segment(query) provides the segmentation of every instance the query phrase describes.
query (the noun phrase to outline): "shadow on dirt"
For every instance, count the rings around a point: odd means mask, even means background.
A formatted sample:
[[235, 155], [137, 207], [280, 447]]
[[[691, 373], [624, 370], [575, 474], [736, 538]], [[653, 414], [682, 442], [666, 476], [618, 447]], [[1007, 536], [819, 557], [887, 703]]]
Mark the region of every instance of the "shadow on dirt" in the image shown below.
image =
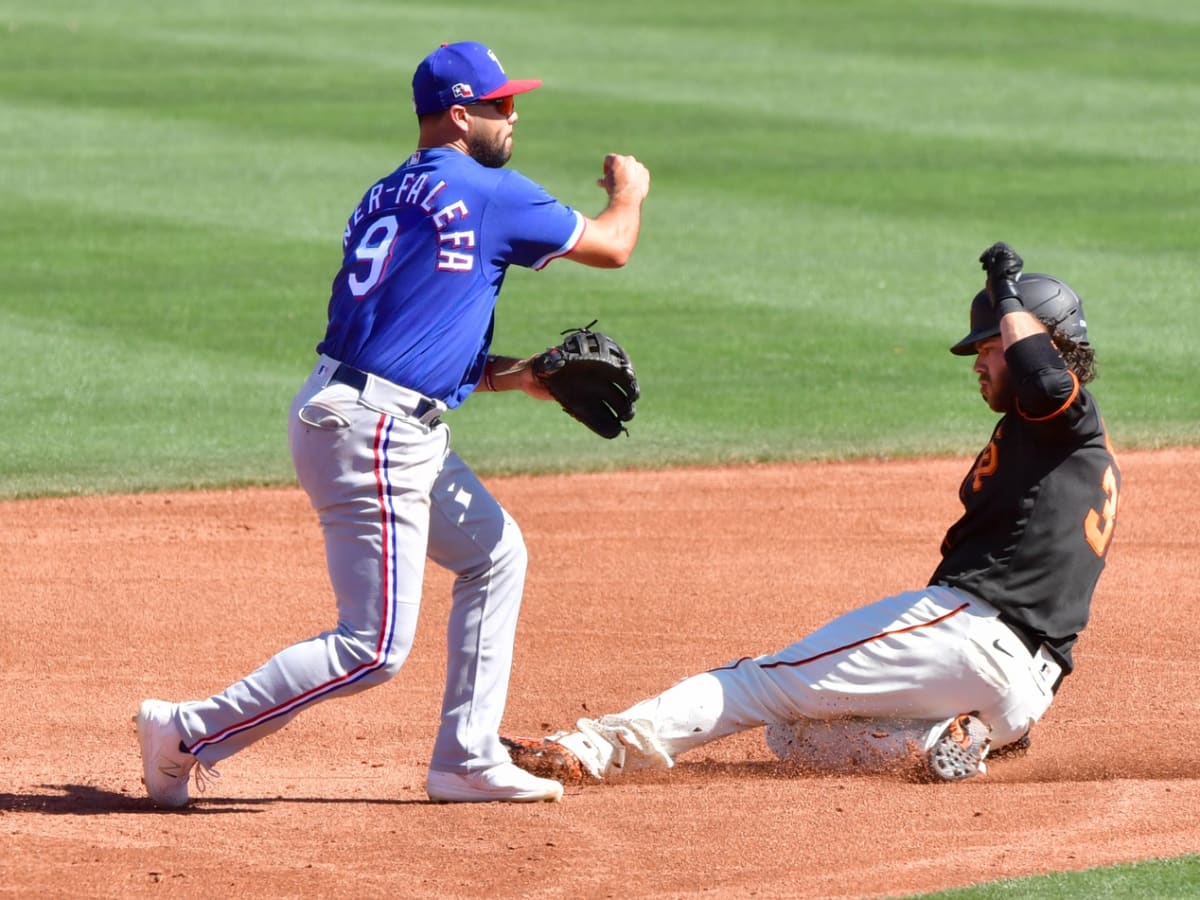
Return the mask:
[[40, 790], [23, 793], [0, 792], [0, 813], [35, 813], [47, 815], [92, 815], [152, 813], [158, 815], [182, 814], [193, 815], [226, 814], [256, 814], [275, 804], [311, 804], [417, 806], [429, 805], [432, 801], [409, 799], [318, 798], [311, 797], [231, 798], [206, 795], [194, 799], [191, 805], [180, 810], [164, 810], [157, 807], [146, 797], [105, 790], [86, 785], [66, 784], [62, 785], [39, 785]]
[[193, 806], [177, 811], [164, 811], [153, 805], [148, 798], [105, 790], [86, 785], [67, 784], [63, 785], [39, 785], [40, 790], [23, 793], [0, 792], [0, 813], [37, 813], [51, 815], [102, 815], [120, 813], [150, 813], [161, 814], [173, 812], [196, 813], [249, 813], [258, 811], [250, 808], [268, 801], [220, 800], [210, 801], [200, 806]]

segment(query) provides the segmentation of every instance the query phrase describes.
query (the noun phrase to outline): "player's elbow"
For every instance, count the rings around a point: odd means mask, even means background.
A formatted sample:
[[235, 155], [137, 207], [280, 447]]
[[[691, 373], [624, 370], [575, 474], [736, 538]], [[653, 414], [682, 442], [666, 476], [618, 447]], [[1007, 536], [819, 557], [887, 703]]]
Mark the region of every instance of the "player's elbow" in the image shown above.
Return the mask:
[[624, 267], [632, 256], [633, 249], [632, 245], [605, 244], [601, 245], [579, 246], [566, 256], [573, 261], [596, 268], [616, 269]]
[[583, 253], [570, 253], [566, 258], [578, 263], [594, 268], [611, 269], [621, 268], [626, 264], [628, 257], [623, 257]]
[[639, 233], [636, 220], [632, 222], [621, 219], [602, 218], [588, 221], [578, 243], [567, 255], [568, 259], [597, 268], [623, 268], [628, 262], [637, 244]]
[[606, 256], [601, 262], [597, 264], [597, 267], [615, 269], [623, 268], [628, 262], [632, 255], [631, 251], [616, 253]]

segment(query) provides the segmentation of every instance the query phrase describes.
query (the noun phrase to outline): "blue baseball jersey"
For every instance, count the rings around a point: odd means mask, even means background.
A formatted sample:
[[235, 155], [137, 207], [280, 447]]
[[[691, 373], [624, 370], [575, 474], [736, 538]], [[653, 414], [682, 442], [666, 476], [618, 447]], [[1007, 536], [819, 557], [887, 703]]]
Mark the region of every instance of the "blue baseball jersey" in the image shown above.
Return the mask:
[[445, 403], [451, 409], [461, 404], [478, 383], [491, 344], [495, 304], [509, 265], [540, 269], [575, 246], [584, 230], [585, 218], [515, 170], [487, 168], [456, 149], [417, 150], [395, 171], [369, 188], [351, 215], [343, 237], [343, 263], [332, 284], [326, 334], [316, 351]]

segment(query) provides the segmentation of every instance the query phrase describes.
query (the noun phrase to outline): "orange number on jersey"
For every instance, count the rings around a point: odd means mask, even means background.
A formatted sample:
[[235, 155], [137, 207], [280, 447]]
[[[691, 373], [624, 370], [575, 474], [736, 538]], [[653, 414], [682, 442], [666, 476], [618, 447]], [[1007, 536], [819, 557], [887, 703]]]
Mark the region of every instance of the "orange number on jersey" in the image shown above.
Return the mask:
[[984, 478], [995, 473], [999, 464], [999, 454], [994, 438], [984, 449], [979, 456], [973, 471], [972, 490], [977, 493], [982, 489]]
[[1084, 522], [1084, 530], [1087, 541], [1097, 556], [1103, 556], [1112, 537], [1118, 503], [1118, 488], [1115, 474], [1111, 465], [1105, 471], [1102, 481], [1102, 486], [1106, 499], [1100, 512], [1090, 508]]

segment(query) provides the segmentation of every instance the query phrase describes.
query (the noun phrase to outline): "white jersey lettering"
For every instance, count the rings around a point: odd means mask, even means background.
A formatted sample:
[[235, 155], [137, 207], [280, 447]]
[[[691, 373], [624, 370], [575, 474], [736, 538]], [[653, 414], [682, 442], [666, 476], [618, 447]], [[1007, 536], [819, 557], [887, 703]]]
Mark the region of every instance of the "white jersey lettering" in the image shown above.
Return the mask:
[[434, 208], [434, 202], [437, 197], [447, 186], [446, 181], [439, 181], [430, 191], [418, 206], [426, 213], [432, 213]]
[[465, 204], [462, 200], [456, 200], [433, 214], [432, 219], [434, 226], [438, 231], [442, 231], [451, 223], [459, 219], [464, 218], [470, 214]]
[[380, 208], [380, 198], [383, 192], [384, 188], [382, 183], [378, 183], [372, 187], [369, 193], [368, 204], [368, 213], [372, 213]]
[[[414, 179], [411, 187], [409, 188], [404, 197], [404, 202], [411, 205], [417, 205], [421, 199], [421, 193], [428, 179], [428, 175], [423, 173]], [[412, 176], [407, 176], [406, 179]]]
[[437, 266], [437, 271], [450, 272], [468, 272], [472, 271], [474, 258], [472, 255], [447, 251], [439, 251]]

